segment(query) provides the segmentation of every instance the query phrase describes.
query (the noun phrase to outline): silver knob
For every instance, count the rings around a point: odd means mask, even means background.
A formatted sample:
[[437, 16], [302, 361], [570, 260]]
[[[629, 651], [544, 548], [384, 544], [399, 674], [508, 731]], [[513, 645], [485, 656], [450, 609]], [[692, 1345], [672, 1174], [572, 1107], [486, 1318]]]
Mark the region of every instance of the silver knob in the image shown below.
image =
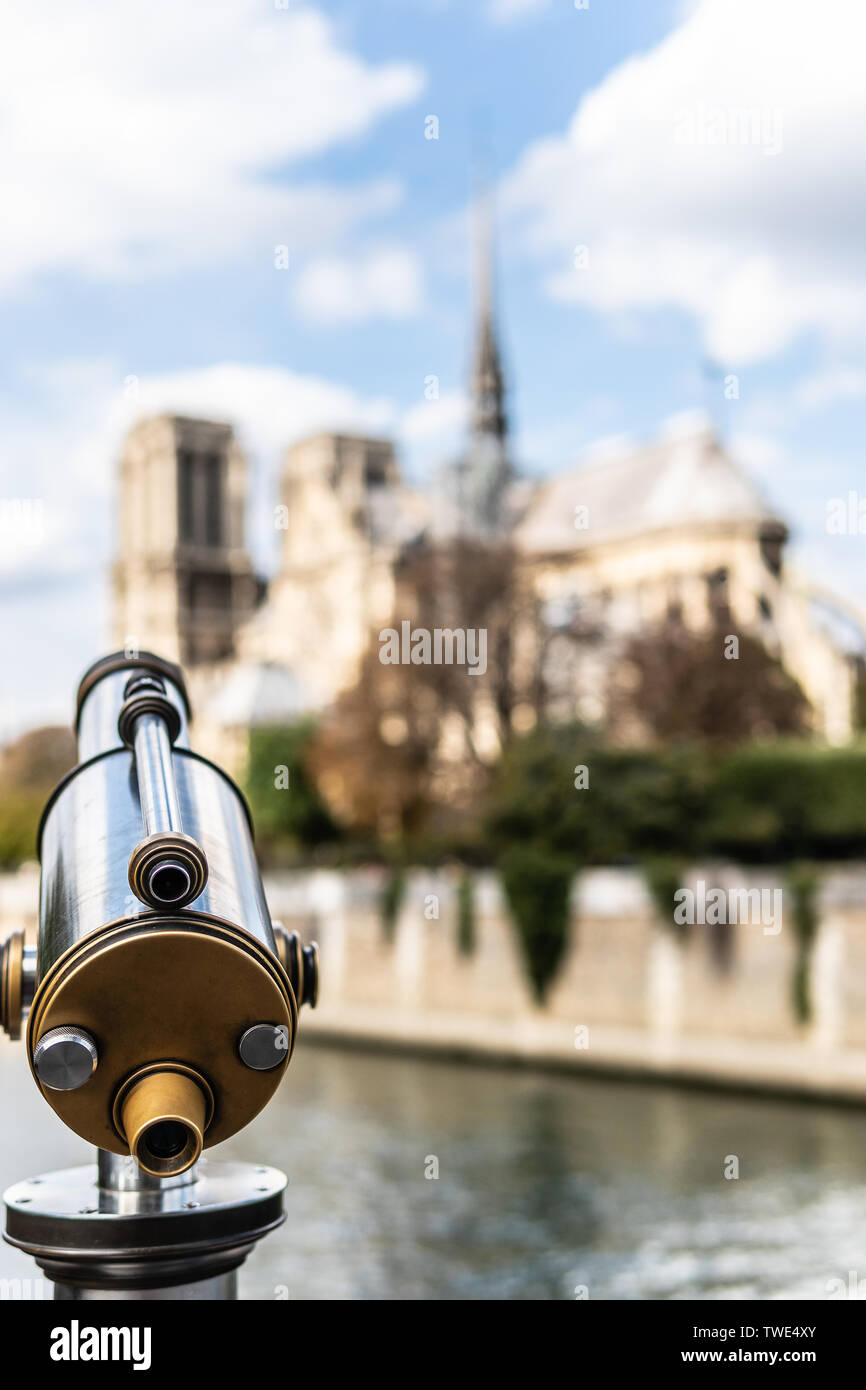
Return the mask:
[[287, 1059], [289, 1036], [287, 1028], [273, 1024], [259, 1023], [248, 1028], [239, 1040], [238, 1048], [241, 1059], [245, 1065], [251, 1069], [264, 1071], [272, 1069]]
[[62, 1026], [50, 1030], [42, 1036], [36, 1046], [34, 1054], [34, 1068], [40, 1082], [52, 1090], [68, 1091], [80, 1088], [90, 1077], [98, 1064], [98, 1055], [95, 1042], [82, 1028]]

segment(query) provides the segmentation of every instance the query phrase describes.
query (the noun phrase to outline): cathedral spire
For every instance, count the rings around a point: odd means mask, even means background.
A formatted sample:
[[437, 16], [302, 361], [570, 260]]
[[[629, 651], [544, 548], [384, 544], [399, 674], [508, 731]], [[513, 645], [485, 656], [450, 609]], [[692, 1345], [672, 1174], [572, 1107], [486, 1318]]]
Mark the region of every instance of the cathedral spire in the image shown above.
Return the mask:
[[476, 205], [476, 342], [471, 387], [471, 427], [473, 435], [490, 436], [503, 445], [507, 434], [507, 419], [505, 407], [505, 386], [495, 322], [492, 211], [492, 202], [490, 192], [485, 189], [478, 197]]
[[508, 494], [513, 475], [509, 454], [504, 380], [495, 322], [494, 303], [491, 198], [486, 189], [474, 202], [476, 330], [470, 389], [470, 434], [462, 453], [437, 469], [432, 529], [439, 538], [465, 537], [485, 542], [502, 536], [508, 529]]

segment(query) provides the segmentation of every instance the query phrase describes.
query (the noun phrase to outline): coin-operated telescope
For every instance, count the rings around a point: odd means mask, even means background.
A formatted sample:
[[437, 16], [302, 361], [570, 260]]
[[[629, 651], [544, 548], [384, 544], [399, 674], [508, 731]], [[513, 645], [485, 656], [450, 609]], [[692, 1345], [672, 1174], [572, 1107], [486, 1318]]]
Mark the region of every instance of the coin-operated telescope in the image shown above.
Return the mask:
[[38, 830], [41, 879], [38, 937], [35, 949], [16, 931], [0, 948], [0, 1022], [10, 1036], [19, 1038], [26, 1019], [26, 1051], [37, 1086], [58, 1117], [98, 1150], [98, 1166], [51, 1173], [16, 1185], [6, 1193], [6, 1240], [33, 1255], [63, 1298], [234, 1298], [236, 1270], [258, 1238], [282, 1222], [285, 1176], [273, 1168], [199, 1159], [203, 1151], [240, 1131], [272, 1098], [293, 1054], [300, 1006], [317, 1002], [318, 951], [271, 922], [253, 847], [251, 819], [243, 796], [225, 772], [189, 748], [187, 693], [180, 668], [150, 653], [117, 653], [94, 664], [81, 681], [77, 703], [78, 764], [53, 791]]

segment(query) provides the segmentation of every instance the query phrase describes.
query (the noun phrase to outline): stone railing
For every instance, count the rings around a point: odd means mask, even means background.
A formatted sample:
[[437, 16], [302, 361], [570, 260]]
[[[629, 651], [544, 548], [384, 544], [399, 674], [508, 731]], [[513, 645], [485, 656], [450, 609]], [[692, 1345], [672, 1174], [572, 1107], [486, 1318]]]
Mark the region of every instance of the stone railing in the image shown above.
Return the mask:
[[673, 915], [663, 922], [638, 870], [587, 869], [573, 886], [571, 934], [561, 968], [542, 1009], [533, 1001], [515, 932], [498, 878], [490, 873], [473, 874], [476, 944], [469, 959], [458, 951], [456, 874], [411, 872], [391, 941], [383, 930], [380, 905], [385, 878], [381, 871], [315, 872], [270, 877], [266, 885], [273, 914], [321, 944], [321, 1005], [303, 1025], [324, 1035], [554, 1065], [572, 1070], [614, 1070], [741, 1086], [866, 1097], [866, 870], [827, 869], [819, 893], [820, 928], [807, 966], [812, 1018], [798, 1022], [792, 997], [798, 943], [783, 872], [771, 869], [752, 872], [714, 869], [694, 872], [687, 878], [729, 893], [762, 890], [765, 903], [780, 902], [779, 919], [674, 928]]

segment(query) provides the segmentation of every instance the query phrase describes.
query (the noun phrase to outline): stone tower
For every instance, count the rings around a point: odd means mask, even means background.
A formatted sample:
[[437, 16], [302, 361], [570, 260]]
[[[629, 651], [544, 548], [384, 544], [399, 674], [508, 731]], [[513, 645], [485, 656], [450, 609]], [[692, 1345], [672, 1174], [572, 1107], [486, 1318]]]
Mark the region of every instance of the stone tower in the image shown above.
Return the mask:
[[241, 654], [252, 660], [271, 659], [299, 674], [310, 705], [325, 705], [355, 679], [372, 631], [389, 620], [394, 605], [394, 562], [402, 544], [420, 530], [419, 501], [404, 487], [392, 442], [345, 434], [320, 434], [297, 443], [288, 451], [281, 480], [281, 502], [275, 519], [282, 543], [279, 570], [269, 587], [268, 602], [244, 634]]
[[147, 647], [192, 668], [233, 658], [238, 627], [253, 613], [261, 591], [244, 544], [246, 464], [229, 424], [163, 414], [137, 422], [126, 439], [120, 464], [119, 545], [114, 570], [114, 638], [117, 645]]

